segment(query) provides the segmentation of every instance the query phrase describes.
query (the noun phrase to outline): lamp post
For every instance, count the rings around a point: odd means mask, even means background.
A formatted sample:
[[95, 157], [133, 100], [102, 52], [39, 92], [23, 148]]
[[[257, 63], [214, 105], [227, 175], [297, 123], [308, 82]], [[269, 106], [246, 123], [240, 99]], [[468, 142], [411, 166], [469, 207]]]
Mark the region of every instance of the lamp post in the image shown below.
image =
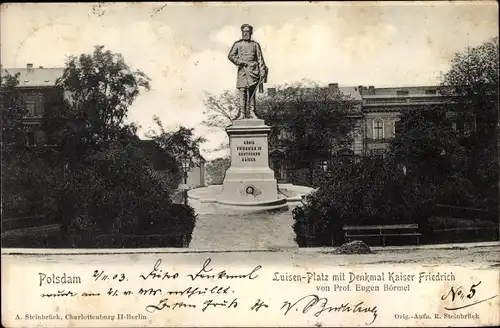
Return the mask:
[[187, 184], [187, 179], [190, 161], [190, 159], [186, 152], [184, 152], [184, 154], [182, 158], [181, 157], [182, 162], [184, 178], [184, 184]]
[[186, 188], [187, 182], [188, 172], [190, 165], [190, 158], [187, 153], [187, 151], [184, 151], [184, 153], [181, 159], [183, 168], [184, 182], [185, 187], [184, 187], [182, 192], [183, 194], [183, 199], [184, 205], [187, 205], [187, 186]]
[[322, 164], [322, 168], [324, 172], [326, 172], [328, 168], [328, 161], [323, 161]]

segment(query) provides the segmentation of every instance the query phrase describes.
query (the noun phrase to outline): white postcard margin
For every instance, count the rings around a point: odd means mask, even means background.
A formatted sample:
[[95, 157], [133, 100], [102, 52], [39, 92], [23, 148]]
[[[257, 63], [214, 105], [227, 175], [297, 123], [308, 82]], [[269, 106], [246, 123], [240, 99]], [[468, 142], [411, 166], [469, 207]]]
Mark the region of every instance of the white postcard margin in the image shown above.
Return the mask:
[[[125, 252], [108, 254], [26, 255], [2, 254], [2, 324], [6, 327], [91, 327], [114, 326], [140, 327], [191, 326], [370, 326], [494, 326], [500, 324], [499, 269], [493, 265], [461, 266], [457, 265], [378, 263], [376, 255], [324, 255], [316, 262], [313, 256], [297, 256], [298, 252], [288, 251], [275, 252], [169, 253], [129, 254]], [[366, 261], [372, 256], [373, 265]]]

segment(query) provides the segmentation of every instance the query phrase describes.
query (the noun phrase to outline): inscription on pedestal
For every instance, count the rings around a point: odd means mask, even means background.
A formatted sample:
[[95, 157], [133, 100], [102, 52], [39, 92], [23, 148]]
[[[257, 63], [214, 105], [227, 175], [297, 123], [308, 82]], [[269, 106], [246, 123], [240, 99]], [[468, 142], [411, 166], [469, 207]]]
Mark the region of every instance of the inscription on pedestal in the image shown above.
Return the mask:
[[241, 162], [255, 162], [257, 157], [261, 156], [262, 146], [254, 140], [248, 139], [249, 140], [244, 140], [243, 145], [244, 146], [238, 146], [236, 147], [237, 153], [237, 155]]
[[278, 203], [287, 202], [285, 198], [279, 197], [278, 192], [278, 185], [273, 172], [269, 167], [268, 148], [268, 139], [271, 128], [265, 125], [263, 120], [259, 120], [243, 119], [234, 121], [232, 126], [229, 126], [226, 130], [230, 139], [231, 159], [231, 165], [226, 172], [223, 184], [222, 192], [218, 198], [218, 202], [231, 205], [236, 204], [255, 206], [259, 204], [273, 205]]

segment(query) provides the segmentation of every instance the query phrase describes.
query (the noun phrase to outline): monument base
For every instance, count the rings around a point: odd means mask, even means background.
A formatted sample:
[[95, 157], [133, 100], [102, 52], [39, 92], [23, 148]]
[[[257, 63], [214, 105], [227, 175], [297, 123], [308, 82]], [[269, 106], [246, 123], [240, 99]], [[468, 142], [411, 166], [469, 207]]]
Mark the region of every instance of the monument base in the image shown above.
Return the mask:
[[274, 176], [274, 172], [269, 168], [268, 161], [268, 135], [271, 129], [270, 127], [265, 125], [263, 120], [257, 119], [243, 119], [234, 121], [233, 125], [226, 129], [230, 139], [231, 163], [230, 167], [226, 172], [221, 194], [218, 195], [217, 202], [221, 204], [243, 206], [271, 206], [283, 204], [286, 207], [286, 197], [279, 197], [278, 184]]
[[[220, 185], [210, 185], [206, 187], [195, 188], [188, 191], [189, 204], [195, 208], [197, 213], [204, 214], [253, 213], [282, 211], [283, 210], [293, 208], [302, 204], [304, 196], [314, 191], [313, 187], [297, 186], [290, 184], [277, 184], [280, 191], [279, 199], [275, 204], [268, 205], [264, 202], [261, 203], [257, 202], [252, 203], [248, 202], [243, 203], [239, 202], [234, 203], [229, 201], [225, 205], [218, 201], [222, 192], [223, 185]], [[286, 203], [283, 204], [281, 198], [285, 198]]]
[[242, 204], [249, 205], [273, 205], [280, 202], [284, 203], [285, 199], [279, 199], [278, 194], [278, 184], [271, 169], [241, 169], [229, 168], [226, 172], [226, 176], [223, 183], [223, 189], [217, 202], [230, 205]]

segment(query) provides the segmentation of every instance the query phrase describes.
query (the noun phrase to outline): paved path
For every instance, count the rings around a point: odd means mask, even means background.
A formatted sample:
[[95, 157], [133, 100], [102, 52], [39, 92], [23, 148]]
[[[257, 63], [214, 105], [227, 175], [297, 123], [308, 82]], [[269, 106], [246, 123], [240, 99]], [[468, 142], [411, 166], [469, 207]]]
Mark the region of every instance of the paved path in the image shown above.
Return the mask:
[[295, 234], [292, 228], [293, 221], [292, 217], [291, 210], [272, 213], [240, 213], [227, 209], [218, 214], [214, 213], [214, 205], [204, 204], [196, 207], [198, 215], [197, 222], [193, 234], [192, 240], [189, 247], [193, 249], [202, 250], [238, 250], [281, 248], [297, 247], [294, 240]]

